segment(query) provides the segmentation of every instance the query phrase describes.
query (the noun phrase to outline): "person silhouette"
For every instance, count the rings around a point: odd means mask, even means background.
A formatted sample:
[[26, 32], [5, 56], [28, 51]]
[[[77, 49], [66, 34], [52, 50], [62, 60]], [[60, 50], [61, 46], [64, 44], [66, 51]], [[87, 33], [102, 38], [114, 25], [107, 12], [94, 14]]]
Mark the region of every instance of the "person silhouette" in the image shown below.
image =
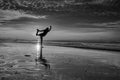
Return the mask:
[[40, 36], [41, 42], [41, 46], [44, 47], [42, 46], [43, 40], [43, 36], [44, 38], [47, 34], [47, 33], [51, 31], [52, 27], [51, 25], [50, 27], [48, 27], [42, 30], [37, 29], [36, 36]]

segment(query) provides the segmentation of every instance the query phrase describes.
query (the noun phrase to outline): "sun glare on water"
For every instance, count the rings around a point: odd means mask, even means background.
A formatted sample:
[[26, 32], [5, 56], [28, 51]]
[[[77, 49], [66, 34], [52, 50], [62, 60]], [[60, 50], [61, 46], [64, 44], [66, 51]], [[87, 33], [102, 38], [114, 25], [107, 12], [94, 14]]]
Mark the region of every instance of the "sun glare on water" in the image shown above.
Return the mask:
[[40, 46], [39, 39], [36, 46], [37, 52], [37, 57], [39, 57], [40, 50]]

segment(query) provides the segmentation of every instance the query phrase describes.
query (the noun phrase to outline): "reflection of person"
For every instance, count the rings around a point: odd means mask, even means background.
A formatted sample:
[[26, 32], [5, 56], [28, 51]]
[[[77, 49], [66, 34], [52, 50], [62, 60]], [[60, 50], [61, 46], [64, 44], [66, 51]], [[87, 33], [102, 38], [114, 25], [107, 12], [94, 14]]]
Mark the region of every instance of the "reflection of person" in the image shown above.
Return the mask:
[[37, 29], [36, 36], [40, 36], [41, 41], [41, 45], [42, 47], [43, 37], [44, 37], [48, 34], [47, 33], [51, 31], [52, 27], [52, 26], [48, 27], [46, 29], [42, 30]]
[[43, 58], [39, 59], [35, 59], [36, 63], [37, 66], [37, 61], [41, 62], [39, 63], [45, 66], [45, 69], [50, 69], [50, 65], [47, 60], [48, 59]]

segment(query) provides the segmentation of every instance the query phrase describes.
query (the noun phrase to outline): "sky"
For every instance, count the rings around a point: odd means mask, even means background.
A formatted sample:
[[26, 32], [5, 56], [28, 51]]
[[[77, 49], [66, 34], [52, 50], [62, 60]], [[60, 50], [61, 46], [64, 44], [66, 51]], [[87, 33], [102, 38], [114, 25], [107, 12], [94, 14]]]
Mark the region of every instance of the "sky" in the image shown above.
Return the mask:
[[35, 40], [38, 38], [34, 35], [36, 34], [36, 29], [44, 29], [47, 27], [52, 26], [52, 29], [44, 39], [47, 40], [106, 40], [111, 41], [109, 40], [118, 41], [120, 40], [120, 35], [119, 37], [120, 31], [120, 18], [118, 17], [108, 16], [110, 17], [104, 16], [100, 17], [102, 16], [86, 15], [74, 15], [64, 14], [48, 15], [50, 14], [44, 15], [39, 15], [27, 14], [24, 12], [17, 11], [11, 10], [0, 10], [0, 39], [20, 39], [31, 40]]

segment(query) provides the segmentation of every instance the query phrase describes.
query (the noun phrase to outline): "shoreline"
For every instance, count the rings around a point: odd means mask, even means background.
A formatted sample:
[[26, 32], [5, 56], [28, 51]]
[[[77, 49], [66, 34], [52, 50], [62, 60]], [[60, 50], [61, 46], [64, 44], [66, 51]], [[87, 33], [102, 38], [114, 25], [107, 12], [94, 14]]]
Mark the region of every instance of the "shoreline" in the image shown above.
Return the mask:
[[94, 50], [98, 50], [111, 51], [120, 52], [120, 49], [115, 49], [103, 48], [91, 47], [89, 47], [85, 46], [87, 47], [81, 46], [75, 46], [63, 45], [46, 45], [49, 46], [53, 46], [66, 47], [74, 48], [83, 49], [87, 49]]
[[[96, 50], [100, 50], [109, 51], [120, 52], [120, 44], [118, 44], [108, 43], [106, 46], [106, 43], [90, 43], [76, 42], [45, 42], [44, 45], [49, 46], [55, 46], [64, 47], [68, 47], [82, 49]], [[2, 42], [1, 44], [0, 42], [0, 46], [5, 46], [3, 47], [7, 46], [6, 43], [16, 43], [29, 44], [35, 44], [38, 42]]]

